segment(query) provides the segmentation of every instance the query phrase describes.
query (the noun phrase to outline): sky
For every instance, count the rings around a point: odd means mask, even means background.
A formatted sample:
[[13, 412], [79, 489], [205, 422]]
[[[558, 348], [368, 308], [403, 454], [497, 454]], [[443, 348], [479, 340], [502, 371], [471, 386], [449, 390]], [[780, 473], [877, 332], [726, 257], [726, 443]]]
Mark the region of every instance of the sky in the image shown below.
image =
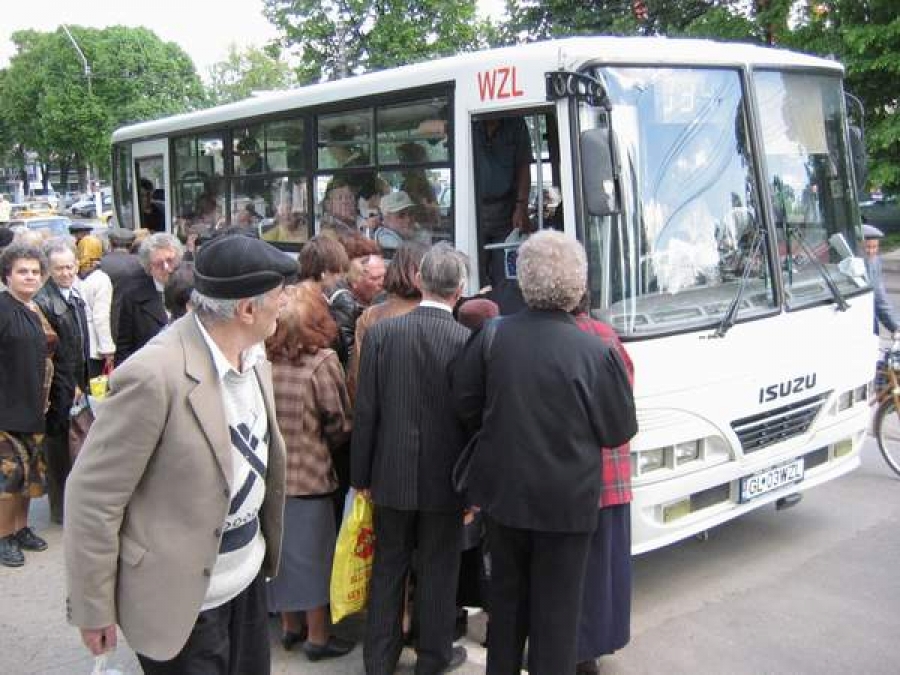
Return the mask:
[[[17, 7], [16, 11], [4, 11], [0, 21], [0, 68], [6, 67], [15, 50], [9, 38], [14, 31], [28, 28], [51, 33], [61, 24], [100, 28], [114, 25], [143, 26], [153, 30], [162, 40], [175, 42], [191, 56], [200, 75], [205, 77], [210, 66], [226, 57], [230, 43], [240, 48], [263, 45], [276, 36], [275, 28], [262, 16], [262, 0], [235, 0], [229, 3], [218, 0], [87, 0], [33, 0], [25, 5], [6, 0]], [[503, 0], [477, 0], [482, 12], [497, 16], [502, 12]]]

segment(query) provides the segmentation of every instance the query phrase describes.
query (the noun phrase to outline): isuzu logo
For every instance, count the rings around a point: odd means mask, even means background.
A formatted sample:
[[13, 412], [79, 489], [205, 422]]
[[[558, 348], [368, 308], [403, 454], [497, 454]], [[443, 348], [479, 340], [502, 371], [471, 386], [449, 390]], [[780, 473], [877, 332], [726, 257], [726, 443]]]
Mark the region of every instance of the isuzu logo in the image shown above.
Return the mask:
[[759, 388], [759, 402], [760, 404], [795, 394], [810, 390], [815, 386], [817, 377], [815, 373], [801, 376]]

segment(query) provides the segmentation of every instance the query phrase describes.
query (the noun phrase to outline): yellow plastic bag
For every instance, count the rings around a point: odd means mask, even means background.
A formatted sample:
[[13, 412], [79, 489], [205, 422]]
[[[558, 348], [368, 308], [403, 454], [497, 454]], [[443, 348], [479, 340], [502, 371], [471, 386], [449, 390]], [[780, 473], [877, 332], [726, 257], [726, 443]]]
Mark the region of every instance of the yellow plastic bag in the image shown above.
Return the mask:
[[357, 493], [354, 497], [351, 512], [342, 525], [337, 541], [333, 563], [330, 587], [331, 613], [334, 624], [347, 616], [363, 609], [367, 601], [373, 562], [374, 546], [373, 517], [373, 509], [371, 501]]

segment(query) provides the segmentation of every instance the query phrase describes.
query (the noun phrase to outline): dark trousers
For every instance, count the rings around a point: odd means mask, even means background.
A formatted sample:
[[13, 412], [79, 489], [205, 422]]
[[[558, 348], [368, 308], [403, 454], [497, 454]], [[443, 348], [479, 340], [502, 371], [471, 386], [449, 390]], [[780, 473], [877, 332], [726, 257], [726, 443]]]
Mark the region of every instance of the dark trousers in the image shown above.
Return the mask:
[[69, 426], [67, 422], [63, 429], [55, 429], [53, 434], [47, 434], [45, 440], [45, 453], [47, 472], [47, 493], [49, 502], [51, 519], [54, 523], [63, 524], [64, 494], [65, 483], [71, 468], [71, 461], [69, 451]]
[[364, 655], [366, 675], [392, 675], [395, 671], [402, 647], [402, 621], [405, 582], [410, 570], [414, 550], [416, 563], [416, 586], [414, 602], [415, 631], [417, 635], [417, 659], [415, 671], [416, 675], [428, 675], [442, 673], [451, 658], [456, 614], [456, 595], [462, 537], [462, 511], [447, 513], [398, 510], [375, 505], [374, 514], [375, 550], [368, 605]]
[[526, 638], [528, 642], [528, 675], [557, 675], [574, 672], [576, 664], [576, 639], [584, 573], [591, 533], [550, 533], [506, 527], [488, 518], [488, 539], [491, 553], [490, 624], [488, 635], [487, 675], [517, 675], [521, 672], [522, 656]]
[[236, 597], [221, 606], [201, 612], [184, 647], [173, 659], [166, 661], [157, 661], [140, 654], [136, 654], [142, 668], [147, 675], [267, 675], [270, 671], [270, 652], [264, 576], [261, 571], [254, 581]]

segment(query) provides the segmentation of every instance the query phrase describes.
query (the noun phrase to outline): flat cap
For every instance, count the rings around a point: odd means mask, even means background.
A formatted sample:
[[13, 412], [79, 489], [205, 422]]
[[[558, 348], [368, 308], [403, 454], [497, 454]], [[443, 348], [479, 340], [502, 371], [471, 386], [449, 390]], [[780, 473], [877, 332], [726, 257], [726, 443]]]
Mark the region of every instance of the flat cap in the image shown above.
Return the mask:
[[194, 260], [194, 287], [200, 293], [210, 298], [231, 299], [249, 298], [272, 290], [295, 276], [298, 270], [296, 260], [263, 240], [238, 234], [218, 236], [200, 247]]
[[871, 225], [863, 223], [862, 227], [864, 239], [880, 239], [884, 237], [884, 233], [879, 229]]
[[68, 228], [71, 233], [78, 232], [91, 231], [94, 229], [94, 225], [88, 222], [82, 221], [71, 221]]
[[136, 237], [134, 231], [123, 227], [113, 227], [108, 230], [108, 237], [111, 243], [118, 245], [129, 245], [133, 243]]

